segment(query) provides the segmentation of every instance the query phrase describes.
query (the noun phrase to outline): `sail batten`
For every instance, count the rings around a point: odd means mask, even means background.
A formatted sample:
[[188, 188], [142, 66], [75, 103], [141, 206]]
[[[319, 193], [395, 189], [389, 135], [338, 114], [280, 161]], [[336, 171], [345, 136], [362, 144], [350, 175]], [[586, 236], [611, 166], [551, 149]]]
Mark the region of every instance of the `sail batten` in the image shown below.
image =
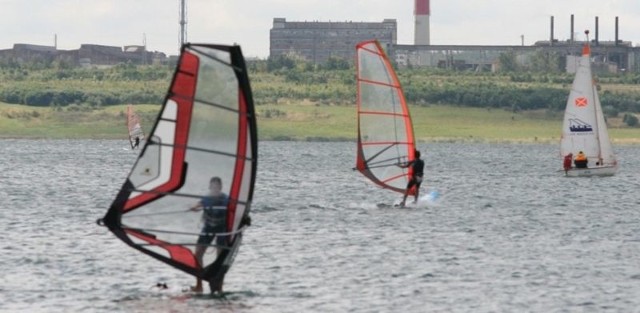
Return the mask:
[[372, 111], [360, 111], [362, 112], [358, 112], [362, 115], [366, 114], [377, 115], [386, 115], [400, 117], [409, 117], [407, 114], [394, 112], [390, 112]]
[[410, 142], [406, 142], [392, 141], [382, 141], [378, 142], [368, 142], [362, 143], [363, 146], [372, 145], [411, 145], [414, 143]]
[[360, 42], [356, 47], [357, 87], [357, 109], [358, 131], [356, 168], [366, 177], [381, 187], [398, 192], [404, 193], [409, 178], [412, 170], [399, 166], [414, 158], [415, 146], [412, 122], [400, 83], [381, 45], [376, 40]]
[[[182, 48], [174, 76], [157, 119], [132, 170], [103, 220], [105, 225], [119, 238], [132, 247], [161, 261], [216, 285], [220, 283], [231, 264], [240, 244], [245, 220], [248, 216], [251, 205], [257, 165], [257, 128], [252, 96], [245, 64], [239, 47], [202, 44], [186, 44]], [[221, 180], [224, 204], [214, 208], [224, 210], [224, 218], [214, 231], [206, 231], [205, 209], [212, 211], [214, 207], [204, 207], [198, 212], [191, 210], [196, 203], [204, 203], [210, 185], [214, 178]], [[213, 251], [203, 254], [201, 262], [196, 252], [198, 246], [206, 246]]]

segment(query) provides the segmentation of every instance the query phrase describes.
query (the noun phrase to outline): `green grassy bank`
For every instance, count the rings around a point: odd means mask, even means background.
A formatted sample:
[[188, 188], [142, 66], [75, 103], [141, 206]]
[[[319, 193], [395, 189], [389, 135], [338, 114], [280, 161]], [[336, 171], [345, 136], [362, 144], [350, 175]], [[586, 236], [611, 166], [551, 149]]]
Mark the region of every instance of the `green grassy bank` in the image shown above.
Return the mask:
[[[551, 115], [542, 111], [525, 111], [521, 113], [513, 113], [506, 110], [433, 105], [435, 106], [410, 106], [416, 136], [419, 141], [467, 141], [490, 142], [543, 142], [556, 143], [559, 139], [562, 118], [557, 114]], [[58, 110], [47, 107], [33, 107], [0, 103], [0, 138], [27, 138], [78, 139], [82, 138], [125, 139], [127, 135], [125, 124], [126, 105], [109, 106], [99, 109], [89, 110], [85, 107], [66, 107]], [[259, 133], [260, 140], [354, 140], [356, 133], [355, 106], [341, 106], [304, 103], [294, 104], [274, 104], [257, 106]], [[621, 121], [610, 117], [610, 134], [614, 143], [627, 144], [640, 144], [640, 128], [623, 127]], [[144, 128], [148, 131], [152, 124], [160, 107], [156, 105], [135, 105], [136, 110], [141, 116]]]

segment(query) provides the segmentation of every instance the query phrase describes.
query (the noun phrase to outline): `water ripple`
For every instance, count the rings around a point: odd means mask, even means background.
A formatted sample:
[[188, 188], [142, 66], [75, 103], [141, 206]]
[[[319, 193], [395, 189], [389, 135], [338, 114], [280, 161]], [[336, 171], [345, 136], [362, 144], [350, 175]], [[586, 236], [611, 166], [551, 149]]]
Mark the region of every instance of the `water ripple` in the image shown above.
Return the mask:
[[[182, 293], [193, 279], [127, 247], [94, 221], [103, 216], [135, 159], [135, 152], [124, 150], [126, 141], [82, 140], [2, 140], [0, 169], [0, 237], [9, 239], [0, 243], [3, 258], [0, 285], [0, 312], [138, 312], [143, 311], [184, 312], [212, 310], [226, 312], [552, 312], [593, 311], [634, 312], [640, 305], [640, 270], [640, 218], [637, 175], [640, 169], [638, 147], [617, 147], [622, 169], [617, 176], [606, 178], [566, 179], [557, 172], [561, 162], [554, 145], [453, 144], [449, 143], [423, 145], [427, 176], [424, 188], [440, 190], [443, 202], [431, 208], [397, 210], [386, 205], [399, 201], [400, 195], [378, 189], [352, 169], [355, 157], [352, 143], [261, 142], [260, 161], [252, 215], [253, 221], [235, 263], [226, 280], [227, 296], [221, 299]], [[168, 290], [153, 288], [159, 281], [168, 283]]]

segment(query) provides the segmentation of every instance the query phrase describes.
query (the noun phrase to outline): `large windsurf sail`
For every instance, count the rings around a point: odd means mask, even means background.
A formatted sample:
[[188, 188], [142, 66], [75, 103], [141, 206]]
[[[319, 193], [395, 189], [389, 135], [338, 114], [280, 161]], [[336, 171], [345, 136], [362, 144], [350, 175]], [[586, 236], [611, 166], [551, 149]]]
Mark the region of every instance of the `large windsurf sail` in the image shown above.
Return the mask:
[[[171, 85], [153, 129], [130, 173], [105, 216], [99, 223], [106, 225], [117, 237], [132, 247], [161, 261], [207, 281], [212, 285], [220, 284], [230, 266], [239, 247], [250, 209], [257, 167], [257, 133], [253, 102], [247, 73], [240, 47], [198, 44], [186, 44], [181, 49], [181, 53]], [[195, 212], [189, 209], [202, 200], [213, 177], [220, 177], [223, 191], [229, 198], [220, 209], [227, 211], [222, 221], [224, 231], [208, 232], [202, 223], [206, 221], [203, 211]], [[196, 247], [208, 247], [201, 261], [196, 254]], [[224, 240], [205, 240], [212, 243], [198, 243], [200, 236], [216, 237]]]
[[143, 141], [145, 137], [144, 132], [141, 126], [140, 117], [135, 112], [132, 105], [130, 103], [127, 108], [127, 126], [129, 137], [130, 144], [132, 149], [138, 147], [139, 143]]
[[[365, 176], [378, 185], [397, 192], [404, 193], [408, 180], [411, 176], [411, 168], [399, 167], [414, 159], [415, 153], [415, 147], [412, 122], [400, 83], [382, 47], [377, 40], [360, 42], [356, 47], [357, 87], [357, 112], [358, 128], [356, 168]], [[416, 192], [412, 190], [410, 194]]]

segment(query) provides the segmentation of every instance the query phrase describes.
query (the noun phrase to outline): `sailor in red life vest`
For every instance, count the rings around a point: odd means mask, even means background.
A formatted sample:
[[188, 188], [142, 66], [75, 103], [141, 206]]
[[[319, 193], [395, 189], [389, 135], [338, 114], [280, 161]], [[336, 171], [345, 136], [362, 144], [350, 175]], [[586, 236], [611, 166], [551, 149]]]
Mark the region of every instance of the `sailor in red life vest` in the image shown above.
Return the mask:
[[565, 172], [566, 175], [568, 171], [569, 170], [571, 169], [571, 165], [573, 157], [573, 155], [574, 154], [570, 153], [564, 157], [563, 165]]

